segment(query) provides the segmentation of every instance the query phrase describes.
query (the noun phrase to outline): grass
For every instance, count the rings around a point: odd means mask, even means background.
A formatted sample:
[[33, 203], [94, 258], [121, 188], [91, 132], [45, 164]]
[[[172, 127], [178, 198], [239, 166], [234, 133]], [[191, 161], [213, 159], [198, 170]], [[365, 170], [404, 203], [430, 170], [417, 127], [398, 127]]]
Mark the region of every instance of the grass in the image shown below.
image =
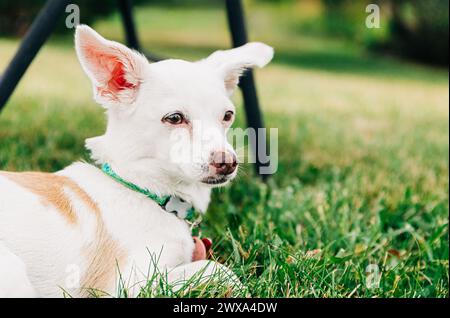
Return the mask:
[[[216, 191], [205, 222], [205, 233], [215, 240], [215, 257], [231, 266], [255, 297], [449, 297], [449, 263], [448, 218], [449, 85], [448, 71], [428, 68], [386, 57], [372, 56], [354, 44], [339, 40], [300, 34], [285, 16], [286, 11], [264, 6], [251, 6], [249, 24], [252, 39], [268, 42], [276, 48], [275, 60], [267, 69], [257, 71], [258, 88], [267, 126], [279, 128], [279, 168], [266, 184], [255, 178], [251, 166], [246, 166], [236, 182], [229, 187]], [[56, 37], [41, 52], [0, 117], [0, 168], [7, 170], [32, 170], [55, 171], [78, 159], [88, 157], [82, 145], [85, 138], [101, 134], [105, 126], [102, 110], [92, 102], [90, 85], [79, 67], [70, 39]], [[156, 53], [193, 59], [229, 45], [225, 17], [219, 9], [169, 9], [154, 7], [139, 9], [137, 18], [145, 47]], [[229, 296], [228, 291], [213, 287], [174, 293], [158, 292], [155, 296]], [[117, 15], [94, 25], [97, 30], [110, 38], [122, 40]], [[19, 41], [0, 39], [0, 67], [5, 66]], [[381, 275], [379, 288], [369, 288], [367, 283], [372, 277], [369, 265], [377, 266]], [[244, 118], [241, 110], [238, 125], [243, 125]], [[237, 93], [236, 105], [243, 104]], [[149, 290], [141, 296], [151, 296]]]

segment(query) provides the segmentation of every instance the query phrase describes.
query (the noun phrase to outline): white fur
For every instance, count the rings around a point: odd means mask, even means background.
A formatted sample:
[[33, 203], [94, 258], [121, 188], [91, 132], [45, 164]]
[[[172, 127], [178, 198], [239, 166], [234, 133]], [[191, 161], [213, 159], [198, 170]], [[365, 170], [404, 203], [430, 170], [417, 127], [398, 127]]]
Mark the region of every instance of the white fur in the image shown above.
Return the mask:
[[[144, 57], [120, 44], [105, 40], [88, 26], [78, 26], [76, 33], [76, 49], [82, 66], [93, 84], [95, 99], [107, 109], [108, 125], [104, 135], [86, 140], [86, 145], [97, 164], [108, 162], [120, 176], [160, 195], [177, 195], [190, 202], [203, 213], [209, 205], [211, 186], [201, 181], [212, 174], [207, 162], [212, 152], [221, 150], [234, 151], [225, 139], [229, 123], [223, 124], [222, 119], [225, 111], [235, 109], [229, 98], [244, 67], [263, 66], [272, 59], [273, 49], [261, 43], [250, 43], [240, 48], [217, 52], [201, 62], [170, 60], [149, 64]], [[170, 283], [189, 278], [206, 266], [206, 274], [211, 275], [217, 271], [226, 272], [235, 281], [234, 275], [222, 265], [207, 261], [191, 262], [194, 246], [188, 224], [161, 209], [155, 202], [136, 192], [129, 190], [101, 172], [99, 168], [87, 163], [75, 163], [56, 174], [68, 177], [89, 195], [101, 212], [101, 220], [96, 219], [89, 207], [69, 189], [63, 189], [70, 199], [78, 220], [76, 224], [71, 224], [52, 206], [44, 203], [35, 194], [0, 175], [0, 296], [22, 296], [61, 297], [63, 289], [74, 296], [80, 295], [80, 287], [73, 283], [88, 270], [85, 247], [94, 245], [99, 222], [103, 223], [107, 232], [126, 253], [126, 262], [120, 272], [124, 280], [128, 279], [131, 295], [136, 295], [146, 283], [147, 276], [154, 266], [151, 255], [158, 258], [158, 271], [168, 271]], [[173, 145], [172, 139], [174, 130], [185, 132], [192, 137], [195, 125], [202, 125], [203, 130], [215, 132], [212, 138], [202, 144], [201, 162], [174, 162], [171, 153]], [[108, 75], [117, 60], [121, 63], [128, 86], [118, 91], [109, 90]], [[161, 122], [162, 117], [173, 111], [182, 111], [190, 119], [191, 126], [171, 127]], [[105, 291], [115, 296], [118, 274], [114, 283]]]

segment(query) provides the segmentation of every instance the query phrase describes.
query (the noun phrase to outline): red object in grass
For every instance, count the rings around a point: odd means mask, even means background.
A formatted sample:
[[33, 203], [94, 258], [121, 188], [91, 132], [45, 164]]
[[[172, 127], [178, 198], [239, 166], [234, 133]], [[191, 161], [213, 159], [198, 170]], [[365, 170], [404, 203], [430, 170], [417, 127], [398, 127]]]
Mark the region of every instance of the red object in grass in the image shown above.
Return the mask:
[[203, 243], [205, 246], [207, 252], [211, 249], [212, 245], [212, 240], [208, 238], [203, 238], [201, 239]]
[[208, 238], [200, 238], [195, 236], [194, 238], [193, 236], [194, 244], [195, 244], [193, 253], [192, 257], [192, 261], [204, 260], [211, 257], [212, 253], [212, 240]]

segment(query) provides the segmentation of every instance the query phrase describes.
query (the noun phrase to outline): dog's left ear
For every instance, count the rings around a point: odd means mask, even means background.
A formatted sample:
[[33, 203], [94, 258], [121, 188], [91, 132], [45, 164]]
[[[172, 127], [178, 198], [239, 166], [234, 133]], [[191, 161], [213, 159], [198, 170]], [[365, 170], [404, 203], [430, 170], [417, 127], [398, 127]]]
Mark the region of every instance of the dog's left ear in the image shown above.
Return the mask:
[[256, 66], [261, 68], [268, 64], [272, 60], [274, 53], [273, 48], [263, 43], [257, 42], [250, 42], [240, 47], [228, 50], [218, 51], [215, 52], [205, 59], [199, 62], [205, 63], [217, 69], [225, 84], [225, 87], [229, 95], [233, 93], [239, 82], [239, 78], [246, 69], [255, 67]]
[[105, 39], [92, 29], [85, 25], [79, 25], [76, 30], [75, 37], [75, 42], [77, 54], [80, 62], [84, 70], [92, 82], [94, 91], [94, 96], [96, 101], [106, 107], [113, 105], [125, 105], [132, 104], [136, 99], [141, 82], [143, 78], [144, 69], [148, 62], [144, 56], [134, 51], [119, 43], [111, 41]]

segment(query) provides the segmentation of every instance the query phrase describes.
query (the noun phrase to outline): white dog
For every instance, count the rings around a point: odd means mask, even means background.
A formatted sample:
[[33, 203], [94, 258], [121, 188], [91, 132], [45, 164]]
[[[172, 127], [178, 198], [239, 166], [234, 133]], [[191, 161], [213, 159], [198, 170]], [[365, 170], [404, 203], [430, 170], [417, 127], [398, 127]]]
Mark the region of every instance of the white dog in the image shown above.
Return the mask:
[[[244, 69], [255, 66], [262, 67], [272, 59], [273, 49], [263, 43], [250, 43], [235, 49], [215, 52], [206, 59], [196, 62], [169, 60], [151, 64], [141, 55], [118, 43], [106, 40], [88, 26], [78, 26], [75, 36], [76, 50], [82, 67], [92, 82], [95, 100], [106, 109], [108, 123], [105, 135], [86, 140], [86, 145], [97, 165], [78, 162], [54, 174], [28, 172], [22, 173], [0, 172], [0, 297], [62, 297], [64, 291], [73, 296], [87, 296], [91, 289], [101, 290], [112, 296], [117, 295], [119, 275], [127, 284], [129, 295], [136, 296], [154, 270], [165, 272], [170, 284], [185, 280], [200, 272], [205, 277], [221, 272], [233, 277], [233, 273], [224, 266], [198, 256], [204, 246], [193, 239], [187, 215], [194, 209], [202, 213], [208, 208], [211, 187], [225, 184], [235, 176], [237, 171], [236, 154], [226, 140], [226, 133], [233, 121], [235, 109], [229, 98], [236, 87]], [[201, 149], [196, 160], [186, 160], [187, 156], [181, 153], [192, 153], [193, 144], [175, 139], [177, 132], [182, 132], [191, 141], [198, 126], [202, 126]]]

